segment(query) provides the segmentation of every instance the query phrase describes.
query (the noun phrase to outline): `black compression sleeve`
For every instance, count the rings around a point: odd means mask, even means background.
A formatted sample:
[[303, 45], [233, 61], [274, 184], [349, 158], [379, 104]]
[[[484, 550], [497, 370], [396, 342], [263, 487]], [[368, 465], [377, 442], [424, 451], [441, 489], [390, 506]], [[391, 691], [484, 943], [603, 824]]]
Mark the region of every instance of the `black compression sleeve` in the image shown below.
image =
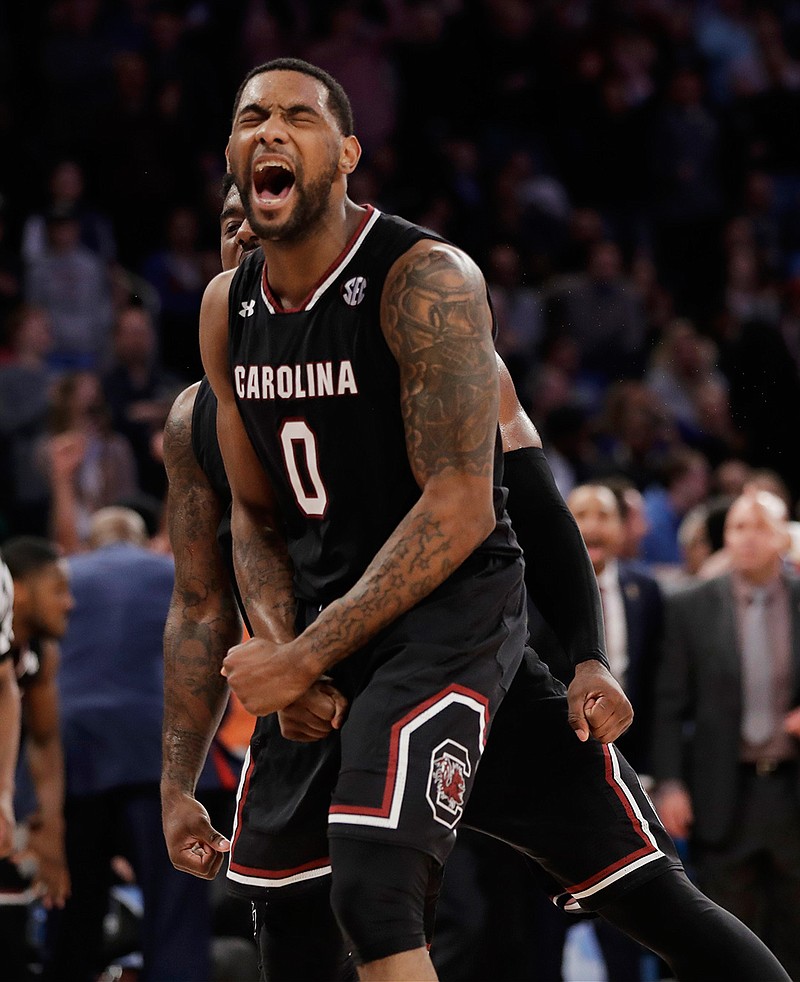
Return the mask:
[[542, 448], [527, 447], [504, 454], [505, 483], [509, 493], [507, 506], [515, 532], [525, 555], [526, 570], [525, 580], [529, 596], [557, 637], [573, 664], [595, 658], [607, 666], [600, 597], [595, 575], [580, 532], [556, 485]]

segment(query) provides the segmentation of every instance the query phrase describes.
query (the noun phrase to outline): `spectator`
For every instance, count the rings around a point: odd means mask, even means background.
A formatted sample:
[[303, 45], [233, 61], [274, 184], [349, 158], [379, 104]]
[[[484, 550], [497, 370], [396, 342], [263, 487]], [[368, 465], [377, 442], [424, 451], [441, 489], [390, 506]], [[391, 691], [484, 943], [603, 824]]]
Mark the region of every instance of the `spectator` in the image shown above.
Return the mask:
[[703, 78], [691, 68], [679, 68], [670, 81], [666, 102], [656, 117], [650, 143], [654, 203], [656, 216], [656, 255], [665, 283], [674, 295], [679, 314], [702, 319], [710, 314], [719, 298], [722, 259], [719, 241], [722, 195], [720, 180], [719, 124], [703, 104]]
[[125, 438], [111, 430], [109, 412], [103, 396], [99, 377], [90, 371], [66, 374], [55, 384], [48, 435], [40, 445], [40, 457], [50, 479], [52, 503], [51, 520], [54, 536], [67, 554], [77, 551], [86, 545], [92, 513], [136, 491], [136, 464], [132, 449]]
[[657, 807], [667, 829], [676, 838], [689, 838], [699, 887], [748, 925], [773, 949], [791, 977], [800, 977], [800, 849], [800, 812], [798, 808], [798, 742], [800, 735], [799, 631], [795, 612], [800, 602], [800, 580], [786, 572], [783, 560], [789, 546], [786, 509], [781, 500], [767, 491], [740, 495], [729, 509], [725, 523], [725, 546], [730, 558], [730, 572], [688, 587], [668, 598], [664, 659], [658, 682], [653, 755]]
[[170, 863], [161, 831], [159, 784], [161, 764], [160, 741], [163, 706], [162, 681], [162, 639], [173, 583], [173, 561], [147, 551], [144, 522], [128, 509], [101, 509], [91, 520], [90, 553], [69, 560], [76, 608], [63, 644], [63, 656], [58, 677], [66, 771], [66, 841], [73, 890], [62, 915], [55, 919], [49, 972], [53, 981], [91, 982], [104, 967], [102, 953], [103, 921], [108, 905], [112, 876], [111, 861], [123, 844], [143, 894], [144, 906], [141, 940], [145, 977], [161, 982], [210, 979], [209, 883], [178, 873]]
[[32, 943], [32, 909], [39, 899], [48, 907], [62, 907], [70, 889], [64, 846], [64, 821], [63, 817], [64, 777], [56, 677], [59, 653], [56, 641], [64, 635], [73, 603], [66, 566], [57, 549], [48, 540], [23, 536], [6, 541], [2, 553], [13, 580], [13, 661], [22, 697], [23, 728], [15, 805], [18, 827], [15, 852], [10, 860], [0, 860], [0, 891], [4, 895], [0, 910], [0, 936], [3, 942], [3, 970], [8, 978], [25, 982], [39, 976], [41, 954]]
[[27, 264], [25, 283], [25, 298], [28, 303], [43, 307], [49, 314], [53, 329], [54, 345], [49, 359], [52, 366], [59, 370], [99, 368], [108, 351], [112, 314], [110, 285], [103, 260], [80, 243], [80, 225], [77, 214], [70, 210], [52, 210], [46, 216], [46, 245], [42, 254]]
[[136, 458], [139, 489], [158, 498], [163, 498], [166, 488], [163, 463], [154, 458], [152, 450], [153, 436], [162, 430], [170, 407], [181, 383], [164, 369], [159, 358], [156, 333], [149, 312], [142, 306], [128, 305], [118, 312], [115, 324], [113, 357], [110, 369], [103, 378], [103, 387], [110, 412], [112, 428], [128, 439]]
[[45, 535], [48, 528], [49, 506], [49, 485], [37, 460], [36, 449], [44, 435], [48, 416], [51, 382], [46, 360], [52, 345], [52, 336], [48, 314], [40, 308], [21, 306], [12, 313], [6, 325], [10, 360], [0, 366], [0, 445], [3, 461], [3, 481], [2, 508], [11, 534]]
[[649, 529], [645, 503], [642, 494], [631, 480], [621, 475], [612, 475], [602, 479], [601, 483], [610, 488], [616, 497], [622, 520], [622, 538], [618, 551], [618, 559], [623, 560], [641, 560], [642, 552], [642, 543]]
[[691, 321], [685, 318], [677, 318], [670, 323], [650, 356], [645, 381], [647, 385], [674, 419], [684, 440], [691, 440], [701, 431], [699, 393], [705, 382], [713, 381], [725, 387], [724, 375], [716, 368], [716, 346], [709, 338], [701, 336]]
[[605, 240], [592, 245], [587, 270], [567, 284], [556, 288], [551, 303], [551, 316], [559, 328], [574, 339], [580, 351], [582, 372], [601, 390], [613, 380], [639, 376], [644, 365], [646, 340], [644, 315], [641, 300], [623, 270], [622, 257], [619, 247], [613, 241]]
[[521, 387], [531, 368], [542, 330], [542, 318], [541, 299], [537, 290], [525, 284], [519, 255], [515, 247], [505, 244], [497, 244], [490, 250], [488, 263], [487, 280], [497, 321], [497, 349], [509, 369], [513, 379]]
[[[210, 277], [209, 257], [198, 249], [198, 217], [193, 209], [181, 206], [173, 209], [168, 216], [165, 247], [151, 255], [144, 264], [143, 275], [157, 290], [160, 300], [160, 345], [164, 366], [184, 379], [194, 379], [203, 375], [197, 336], [197, 322], [203, 290]], [[215, 271], [218, 260], [215, 256], [213, 260]]]
[[707, 460], [699, 452], [684, 448], [677, 448], [665, 462], [662, 482], [652, 484], [643, 491], [650, 529], [642, 544], [643, 560], [652, 567], [671, 566], [679, 565], [681, 559], [678, 541], [678, 529], [683, 518], [691, 509], [702, 502], [708, 494], [710, 482], [710, 470]]
[[76, 161], [67, 159], [58, 162], [50, 172], [46, 207], [43, 213], [30, 215], [25, 222], [22, 233], [22, 254], [25, 261], [31, 263], [40, 258], [47, 250], [47, 225], [45, 216], [49, 211], [74, 213], [79, 224], [81, 245], [101, 257], [109, 265], [116, 259], [116, 248], [112, 226], [108, 217], [93, 209], [85, 200], [85, 181], [83, 169]]

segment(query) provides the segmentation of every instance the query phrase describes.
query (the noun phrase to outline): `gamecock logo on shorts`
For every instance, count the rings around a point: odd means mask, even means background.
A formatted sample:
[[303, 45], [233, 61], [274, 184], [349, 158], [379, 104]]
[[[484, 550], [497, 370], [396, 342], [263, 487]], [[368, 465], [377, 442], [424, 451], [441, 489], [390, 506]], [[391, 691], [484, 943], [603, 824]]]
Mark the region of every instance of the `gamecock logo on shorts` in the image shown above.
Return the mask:
[[446, 740], [433, 750], [427, 792], [427, 799], [431, 806], [435, 820], [449, 828], [453, 828], [462, 815], [465, 801], [466, 782], [472, 771], [468, 749], [450, 740]]

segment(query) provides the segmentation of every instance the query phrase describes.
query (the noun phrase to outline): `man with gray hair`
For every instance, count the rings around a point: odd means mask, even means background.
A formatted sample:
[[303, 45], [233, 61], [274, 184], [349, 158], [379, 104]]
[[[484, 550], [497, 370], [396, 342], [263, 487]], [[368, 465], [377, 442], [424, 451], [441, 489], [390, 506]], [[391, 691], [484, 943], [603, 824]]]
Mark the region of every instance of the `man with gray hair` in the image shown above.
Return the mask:
[[771, 492], [753, 489], [735, 499], [727, 513], [723, 532], [729, 570], [721, 575], [688, 586], [667, 598], [664, 655], [657, 686], [652, 764], [657, 783], [655, 802], [664, 825], [674, 838], [688, 838], [700, 889], [754, 930], [771, 947], [792, 978], [800, 978], [800, 620], [800, 579], [788, 571], [784, 559], [790, 544], [786, 504]]

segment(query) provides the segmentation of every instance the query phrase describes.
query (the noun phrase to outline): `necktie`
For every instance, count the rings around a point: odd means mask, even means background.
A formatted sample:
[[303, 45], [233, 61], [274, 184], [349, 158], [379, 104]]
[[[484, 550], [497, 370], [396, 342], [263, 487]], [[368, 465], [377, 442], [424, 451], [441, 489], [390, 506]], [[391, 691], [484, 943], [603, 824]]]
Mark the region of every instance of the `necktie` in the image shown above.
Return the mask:
[[742, 643], [742, 684], [743, 708], [741, 734], [749, 744], [759, 745], [767, 742], [775, 734], [776, 722], [774, 716], [772, 662], [769, 646], [767, 618], [766, 591], [758, 588], [753, 593], [745, 612]]

